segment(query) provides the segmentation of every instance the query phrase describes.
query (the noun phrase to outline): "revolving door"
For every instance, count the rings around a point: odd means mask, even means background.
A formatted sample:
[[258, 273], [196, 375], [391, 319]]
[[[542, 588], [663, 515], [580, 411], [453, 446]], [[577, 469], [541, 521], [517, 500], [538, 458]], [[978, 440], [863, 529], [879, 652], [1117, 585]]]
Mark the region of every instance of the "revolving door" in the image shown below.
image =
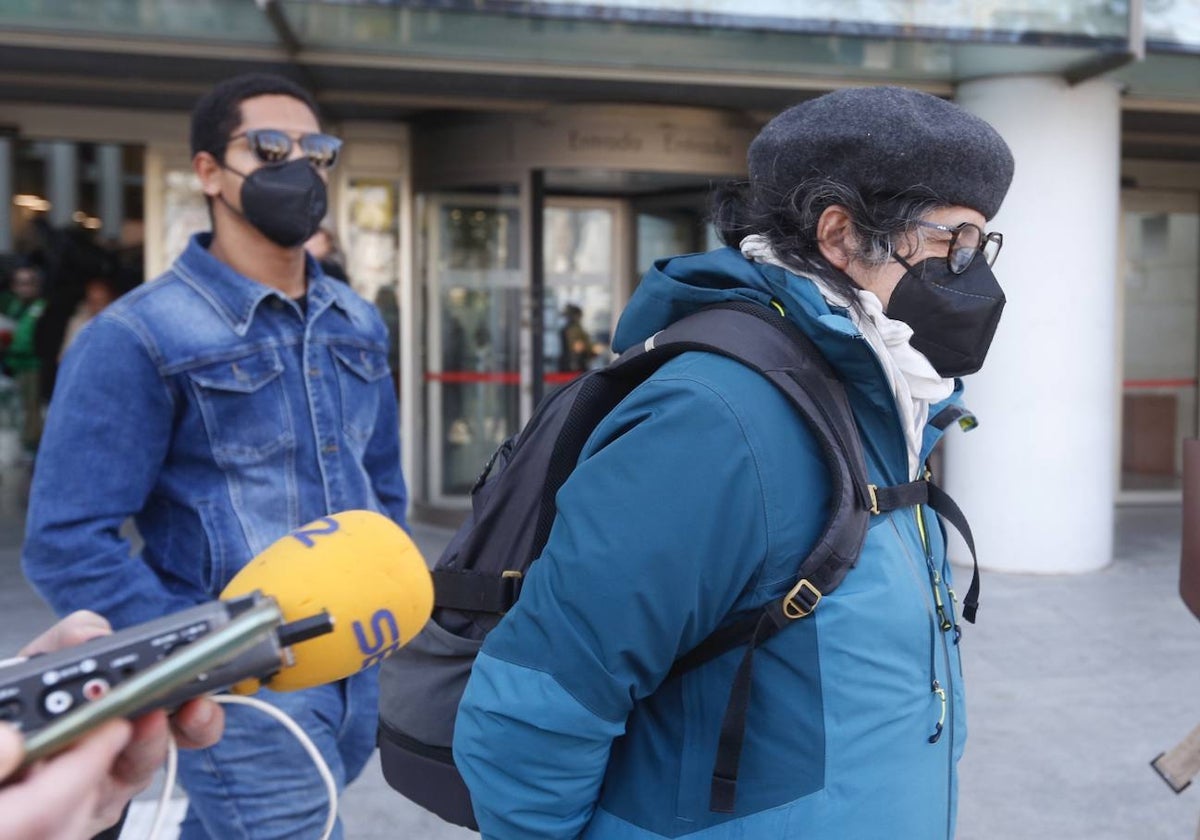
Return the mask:
[[717, 177], [737, 177], [737, 167], [726, 161], [713, 172], [690, 161], [693, 171], [634, 170], [629, 160], [607, 161], [594, 154], [588, 167], [559, 165], [489, 166], [490, 171], [444, 165], [447, 150], [470, 137], [473, 148], [488, 148], [501, 128], [515, 128], [502, 122], [430, 136], [430, 163], [416, 162], [415, 171], [426, 173], [428, 184], [418, 184], [415, 202], [417, 310], [419, 314], [421, 392], [405, 396], [419, 401], [418, 464], [407, 465], [420, 518], [453, 522], [468, 507], [471, 488], [497, 446], [520, 429], [545, 394], [613, 358], [612, 336], [622, 310], [643, 271], [657, 258], [715, 247], [715, 240], [706, 220], [708, 189]]

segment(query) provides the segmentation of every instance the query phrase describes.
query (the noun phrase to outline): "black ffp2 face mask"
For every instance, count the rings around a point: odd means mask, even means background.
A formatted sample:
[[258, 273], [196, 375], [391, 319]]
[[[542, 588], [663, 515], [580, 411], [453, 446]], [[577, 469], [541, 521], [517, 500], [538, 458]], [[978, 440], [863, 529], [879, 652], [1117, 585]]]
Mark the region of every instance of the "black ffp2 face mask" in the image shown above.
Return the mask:
[[959, 377], [977, 372], [982, 366], [998, 325], [1006, 298], [987, 261], [977, 254], [963, 274], [952, 274], [945, 257], [932, 257], [911, 266], [900, 258], [896, 258], [907, 270], [893, 291], [886, 311], [887, 317], [905, 322], [914, 332], [910, 345], [925, 356], [942, 377]]
[[327, 209], [327, 191], [325, 183], [311, 163], [304, 159], [296, 159], [285, 163], [264, 166], [245, 176], [241, 189], [241, 215], [269, 240], [282, 247], [289, 248], [300, 246], [318, 230]]

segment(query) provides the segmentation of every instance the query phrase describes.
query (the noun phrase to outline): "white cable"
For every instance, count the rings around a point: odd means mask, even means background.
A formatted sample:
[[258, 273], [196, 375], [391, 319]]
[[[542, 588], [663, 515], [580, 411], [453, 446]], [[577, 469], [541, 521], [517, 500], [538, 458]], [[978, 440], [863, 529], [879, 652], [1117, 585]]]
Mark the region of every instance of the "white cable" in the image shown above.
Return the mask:
[[252, 697], [222, 694], [211, 697], [219, 703], [245, 705], [258, 708], [277, 720], [295, 736], [309, 755], [326, 786], [329, 799], [329, 810], [324, 830], [319, 840], [328, 840], [332, 833], [336, 822], [338, 803], [337, 787], [332, 774], [318, 749], [306, 733], [285, 713], [274, 706]]
[[[296, 738], [312, 760], [326, 787], [329, 800], [329, 811], [320, 840], [328, 840], [335, 826], [338, 808], [337, 788], [332, 774], [318, 749], [306, 733], [283, 711], [265, 702], [252, 697], [222, 694], [209, 698], [219, 703], [251, 706], [257, 708], [276, 719]], [[157, 840], [164, 820], [169, 799], [174, 787], [177, 763], [177, 750], [173, 740], [169, 744], [168, 759], [163, 790], [158, 802], [155, 819], [148, 840]]]
[[177, 770], [178, 756], [178, 749], [173, 738], [168, 738], [168, 754], [165, 775], [162, 790], [158, 799], [153, 823], [148, 836], [152, 840], [157, 840], [165, 822], [170, 799], [174, 789]]

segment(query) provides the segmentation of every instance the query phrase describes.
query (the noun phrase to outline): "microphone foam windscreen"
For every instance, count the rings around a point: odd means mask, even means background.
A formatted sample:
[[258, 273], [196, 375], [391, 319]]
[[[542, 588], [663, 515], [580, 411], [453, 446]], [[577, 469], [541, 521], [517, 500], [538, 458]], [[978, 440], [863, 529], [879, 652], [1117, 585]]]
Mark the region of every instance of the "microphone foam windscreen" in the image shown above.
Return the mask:
[[272, 690], [289, 691], [332, 682], [376, 664], [416, 636], [430, 617], [433, 606], [433, 585], [425, 560], [406, 532], [384, 515], [355, 509], [319, 519], [280, 538], [243, 568], [222, 592], [223, 600], [259, 590], [275, 598], [287, 623], [327, 611], [334, 621], [334, 631], [293, 645], [295, 664], [279, 672], [268, 684]]

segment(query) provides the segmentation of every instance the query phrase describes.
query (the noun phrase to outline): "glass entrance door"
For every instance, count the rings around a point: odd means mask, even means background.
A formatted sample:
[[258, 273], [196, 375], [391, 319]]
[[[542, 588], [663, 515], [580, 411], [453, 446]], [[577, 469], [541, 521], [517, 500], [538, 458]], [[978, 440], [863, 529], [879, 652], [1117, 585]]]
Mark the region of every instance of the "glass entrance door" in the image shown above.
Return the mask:
[[464, 500], [495, 448], [523, 424], [522, 392], [538, 376], [549, 390], [608, 360], [612, 330], [619, 304], [622, 202], [613, 200], [548, 198], [543, 209], [544, 292], [542, 296], [543, 354], [542, 370], [535, 370], [523, 349], [531, 346], [530, 291], [521, 265], [522, 237], [518, 196], [474, 193], [443, 193], [426, 196], [428, 298], [426, 391], [429, 470], [432, 501], [443, 504]]
[[[640, 272], [658, 257], [704, 249], [714, 244], [704, 221], [704, 192], [692, 184], [665, 190], [657, 178], [642, 177], [637, 195], [582, 194], [587, 187], [596, 192], [631, 186], [623, 182], [586, 183], [575, 173], [555, 172], [546, 180], [565, 191], [547, 195], [535, 189], [440, 191], [421, 195], [421, 259], [425, 293], [424, 412], [425, 500], [443, 509], [463, 509], [477, 477], [499, 444], [520, 429], [532, 411], [537, 393], [545, 394], [613, 358], [611, 343], [616, 323]], [[525, 255], [540, 245], [541, 279], [533, 281]], [[536, 239], [522, 219], [541, 217], [541, 227]]]
[[653, 259], [708, 247], [704, 219], [709, 188], [716, 182], [744, 176], [745, 152], [759, 125], [747, 113], [647, 105], [574, 105], [517, 113], [434, 113], [412, 125], [413, 244], [409, 316], [411, 348], [406, 409], [415, 422], [404, 430], [416, 520], [458, 522], [480, 470], [502, 439], [516, 432], [547, 393], [609, 359], [614, 328], [643, 268]]
[[498, 445], [520, 428], [522, 329], [525, 295], [519, 201], [516, 194], [440, 193], [425, 197], [427, 301], [426, 339], [426, 443], [430, 500], [440, 505], [465, 501], [481, 469]]
[[1124, 250], [1124, 327], [1121, 460], [1121, 494], [1148, 497], [1179, 494], [1182, 476], [1182, 439], [1197, 435], [1198, 404], [1197, 395], [1200, 270], [1200, 198], [1197, 194], [1132, 192], [1123, 196]]
[[543, 297], [543, 378], [546, 392], [577, 377], [587, 370], [604, 364], [611, 359], [611, 340], [616, 318], [623, 303], [621, 267], [625, 248], [621, 234], [626, 204], [620, 200], [580, 198], [548, 198], [543, 213], [544, 292]]

